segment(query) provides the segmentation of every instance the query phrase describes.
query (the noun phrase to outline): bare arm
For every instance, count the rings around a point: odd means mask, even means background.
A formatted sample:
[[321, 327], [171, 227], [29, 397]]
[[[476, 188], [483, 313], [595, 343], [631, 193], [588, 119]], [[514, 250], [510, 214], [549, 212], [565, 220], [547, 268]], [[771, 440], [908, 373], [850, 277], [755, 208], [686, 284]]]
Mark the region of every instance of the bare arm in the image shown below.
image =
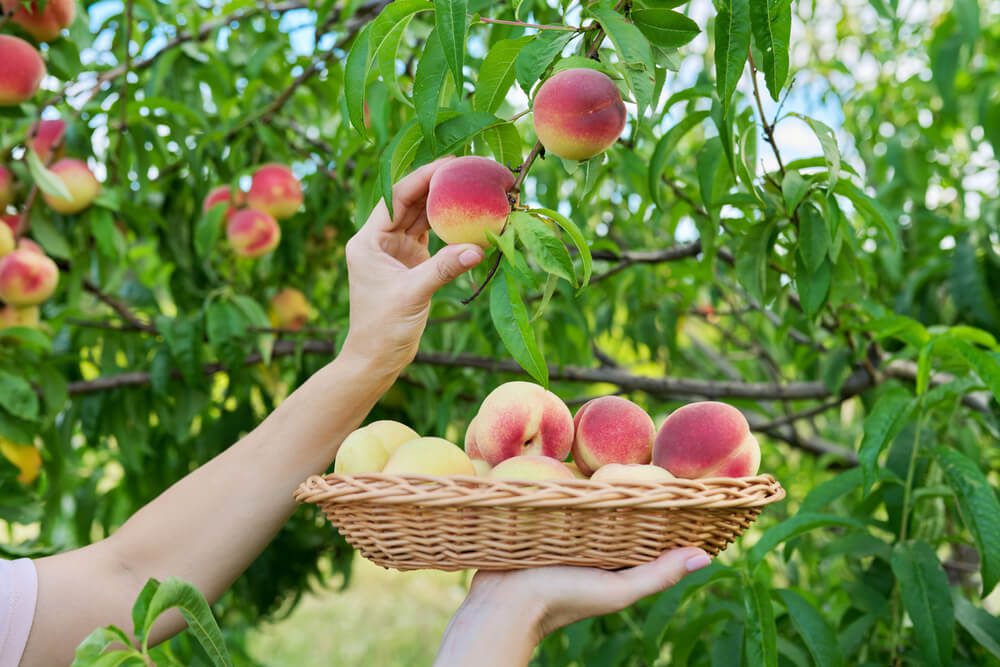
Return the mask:
[[[430, 259], [427, 249], [427, 224], [424, 210], [428, 183], [439, 162], [417, 170], [394, 188], [395, 219], [390, 221], [383, 204], [379, 206], [361, 231], [348, 243], [351, 301], [351, 330], [340, 356], [307, 381], [253, 431], [220, 455], [177, 483], [137, 513], [108, 539], [82, 549], [37, 561], [39, 588], [33, 625], [22, 666], [70, 664], [76, 645], [93, 629], [112, 623], [129, 629], [131, 605], [148, 578], [180, 577], [195, 584], [210, 600], [217, 599], [263, 549], [295, 509], [291, 494], [303, 479], [328, 467], [345, 435], [354, 430], [415, 354], [429, 311], [430, 298], [437, 289], [482, 260], [483, 251], [473, 246], [450, 246]], [[154, 639], [161, 642], [184, 627], [178, 615], [166, 618], [154, 628]]]

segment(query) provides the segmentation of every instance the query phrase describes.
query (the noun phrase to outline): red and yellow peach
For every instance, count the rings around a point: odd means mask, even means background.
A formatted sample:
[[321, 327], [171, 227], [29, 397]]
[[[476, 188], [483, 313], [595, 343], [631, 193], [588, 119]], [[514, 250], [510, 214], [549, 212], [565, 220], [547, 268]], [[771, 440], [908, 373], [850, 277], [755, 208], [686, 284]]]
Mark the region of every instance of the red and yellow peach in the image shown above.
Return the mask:
[[638, 405], [624, 398], [616, 396], [605, 396], [590, 401], [581, 407], [574, 418], [575, 436], [572, 451], [574, 460], [584, 474], [591, 475], [600, 468], [610, 463], [627, 464], [648, 464], [651, 460], [653, 443], [656, 431], [652, 418]]
[[0, 258], [15, 250], [16, 242], [13, 231], [6, 225], [0, 225]]
[[759, 469], [760, 459], [760, 449], [757, 441], [750, 431], [747, 420], [741, 412], [732, 406], [718, 402], [707, 401], [689, 404], [670, 414], [657, 435], [653, 452], [653, 462], [681, 478], [726, 477], [743, 477], [755, 475]]
[[50, 208], [59, 213], [70, 215], [82, 212], [90, 206], [100, 193], [101, 185], [85, 162], [74, 158], [63, 158], [50, 167], [50, 171], [62, 182], [70, 196], [66, 198], [43, 191], [43, 197]]
[[504, 460], [488, 473], [488, 477], [492, 479], [519, 480], [541, 480], [576, 479], [574, 473], [562, 462], [547, 456], [523, 455]]
[[471, 243], [486, 247], [490, 245], [487, 231], [499, 235], [503, 230], [511, 210], [511, 205], [508, 195], [515, 181], [512, 171], [488, 158], [468, 156], [451, 160], [439, 168], [431, 178], [426, 207], [429, 224], [436, 234], [447, 244]]
[[30, 149], [34, 150], [43, 164], [48, 164], [63, 157], [65, 151], [64, 140], [65, 142], [66, 122], [60, 119], [47, 119], [35, 124], [29, 133], [27, 144]]
[[217, 205], [226, 203], [225, 219], [228, 220], [236, 213], [238, 207], [242, 206], [244, 202], [244, 198], [243, 193], [237, 190], [234, 197], [234, 190], [229, 186], [219, 186], [210, 190], [203, 203], [203, 212], [208, 212]]
[[627, 464], [609, 463], [598, 469], [589, 479], [595, 481], [615, 483], [620, 482], [670, 481], [675, 479], [674, 475], [662, 467], [652, 464]]
[[23, 0], [0, 0], [0, 5], [3, 9], [5, 14], [12, 14], [11, 20], [38, 41], [45, 42], [53, 41], [58, 38], [62, 29], [69, 27], [75, 17], [75, 0], [47, 0], [44, 9], [39, 9], [39, 0], [32, 0], [29, 10], [24, 8]]
[[29, 100], [35, 95], [46, 72], [45, 64], [37, 50], [29, 43], [19, 38], [8, 35], [0, 35], [0, 106], [11, 106], [20, 104]]
[[572, 416], [566, 405], [554, 394], [535, 384], [527, 382], [509, 382], [495, 389], [483, 402], [473, 422], [472, 440], [476, 449], [486, 462], [493, 467], [507, 459], [523, 455], [544, 455], [561, 461], [566, 458], [572, 446], [574, 429]]
[[608, 76], [596, 70], [585, 68], [562, 70], [545, 81], [536, 94], [533, 106], [534, 125], [537, 135], [547, 152], [569, 160], [587, 160], [601, 153], [614, 144], [624, 129], [626, 118], [626, 109], [618, 88]]
[[16, 307], [9, 305], [5, 305], [0, 310], [0, 329], [11, 327], [22, 327], [33, 328], [38, 326], [40, 321], [40, 314], [38, 306]]
[[293, 288], [285, 288], [276, 294], [270, 301], [269, 316], [272, 324], [275, 328], [293, 331], [298, 331], [305, 326], [312, 314], [312, 309], [308, 300], [300, 290]]
[[57, 287], [59, 274], [56, 264], [47, 256], [26, 247], [21, 247], [0, 258], [0, 299], [9, 305], [17, 307], [34, 306], [43, 302], [51, 296]]
[[13, 173], [7, 167], [0, 165], [0, 214], [9, 205], [13, 203], [15, 199], [15, 187]]
[[279, 245], [281, 237], [281, 230], [276, 220], [270, 215], [262, 211], [251, 209], [245, 209], [234, 213], [227, 223], [227, 238], [235, 253], [241, 257], [258, 258], [272, 251]]
[[247, 194], [247, 202], [250, 207], [267, 213], [277, 220], [284, 220], [295, 214], [302, 205], [304, 200], [301, 185], [290, 169], [286, 166], [278, 164], [269, 164], [261, 167], [253, 174], [251, 186]]
[[19, 235], [22, 227], [23, 217], [21, 214], [5, 214], [0, 216], [0, 223], [2, 223], [11, 230], [15, 237]]

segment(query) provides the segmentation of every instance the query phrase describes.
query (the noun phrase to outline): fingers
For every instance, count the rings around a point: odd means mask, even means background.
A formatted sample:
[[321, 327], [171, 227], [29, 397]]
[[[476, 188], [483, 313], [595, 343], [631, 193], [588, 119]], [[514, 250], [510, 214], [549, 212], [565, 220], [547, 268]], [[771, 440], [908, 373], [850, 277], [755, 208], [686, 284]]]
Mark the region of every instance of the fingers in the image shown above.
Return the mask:
[[628, 604], [642, 598], [666, 589], [676, 584], [688, 574], [704, 568], [711, 564], [711, 558], [700, 548], [682, 548], [669, 551], [654, 561], [617, 573], [625, 585], [622, 592], [630, 598]]
[[455, 157], [446, 156], [417, 169], [401, 180], [393, 188], [393, 217], [390, 221], [384, 201], [380, 201], [364, 227], [374, 226], [377, 231], [386, 231], [405, 230], [422, 216], [431, 178], [439, 168]]
[[429, 300], [437, 290], [480, 263], [485, 255], [483, 249], [475, 245], [469, 244], [459, 244], [445, 247], [432, 257], [413, 269], [412, 272], [415, 277], [415, 288], [420, 299]]

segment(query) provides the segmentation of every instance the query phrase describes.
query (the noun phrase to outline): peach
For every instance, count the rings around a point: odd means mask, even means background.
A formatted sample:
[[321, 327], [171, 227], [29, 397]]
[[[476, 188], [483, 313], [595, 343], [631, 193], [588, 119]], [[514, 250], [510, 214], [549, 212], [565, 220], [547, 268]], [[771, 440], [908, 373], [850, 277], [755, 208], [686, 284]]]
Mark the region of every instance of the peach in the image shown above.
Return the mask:
[[206, 197], [203, 203], [203, 212], [209, 212], [216, 204], [227, 203], [225, 218], [228, 221], [244, 203], [245, 196], [239, 191], [234, 192], [230, 186], [219, 186], [212, 189]]
[[13, 174], [8, 168], [0, 165], [0, 214], [9, 205], [13, 203], [15, 199], [15, 190]]
[[669, 415], [657, 435], [653, 452], [653, 462], [681, 478], [722, 477], [742, 477], [755, 475], [759, 469], [760, 451], [756, 438], [751, 434], [747, 420], [739, 410], [725, 403], [707, 401], [688, 404]]
[[651, 462], [653, 442], [657, 431], [652, 419], [640, 406], [626, 399], [616, 396], [604, 396], [590, 401], [583, 405], [574, 417], [575, 435], [572, 451], [574, 460], [584, 474], [591, 475], [598, 469], [610, 463], [631, 464], [643, 464]]
[[244, 209], [234, 214], [227, 223], [227, 238], [235, 253], [240, 256], [250, 258], [257, 258], [274, 250], [281, 241], [281, 230], [276, 220], [270, 214], [254, 209]]
[[38, 305], [48, 299], [54, 292], [58, 283], [59, 273], [56, 264], [45, 255], [27, 248], [21, 247], [0, 259], [0, 300], [17, 307]]
[[18, 241], [18, 250], [23, 250], [45, 256], [45, 251], [38, 244], [31, 240], [26, 238], [23, 238]]
[[340, 445], [335, 459], [334, 472], [340, 474], [375, 473], [381, 472], [390, 457], [376, 436], [365, 428], [361, 428], [348, 435]]
[[533, 103], [534, 124], [537, 135], [547, 152], [569, 160], [587, 160], [601, 153], [614, 144], [624, 129], [626, 118], [626, 109], [618, 88], [608, 76], [596, 70], [585, 68], [562, 70], [545, 81], [538, 90]]
[[492, 479], [521, 480], [539, 480], [576, 479], [573, 473], [563, 462], [547, 456], [529, 455], [523, 455], [504, 460], [490, 471], [489, 476]]
[[304, 200], [301, 186], [298, 180], [287, 166], [276, 164], [270, 164], [260, 167], [253, 175], [250, 189], [247, 195], [248, 206], [266, 212], [277, 220], [283, 220], [290, 217], [296, 213], [302, 205]]
[[465, 437], [464, 446], [467, 455], [474, 460], [483, 460], [483, 457], [477, 446], [475, 438], [475, 417], [470, 423], [467, 429]]
[[15, 249], [16, 245], [14, 234], [7, 225], [0, 225], [0, 257], [7, 255]]
[[73, 21], [75, 14], [75, 0], [48, 0], [43, 10], [38, 8], [38, 0], [31, 2], [30, 9], [25, 9], [22, 0], [0, 0], [6, 14], [10, 14], [14, 10], [11, 20], [38, 41], [45, 42], [53, 41], [58, 38], [62, 29], [68, 27]]
[[25, 485], [33, 483], [37, 477], [42, 464], [41, 454], [33, 444], [18, 444], [0, 437], [0, 454], [19, 469], [18, 481]]
[[91, 205], [100, 193], [101, 188], [100, 184], [85, 162], [74, 158], [63, 158], [50, 167], [50, 171], [60, 179], [70, 195], [69, 199], [43, 192], [43, 197], [50, 208], [59, 213], [70, 215], [80, 213]]
[[572, 472], [575, 478], [582, 479], [586, 479], [589, 477], [583, 473], [575, 462], [566, 462], [565, 464], [568, 469]]
[[21, 231], [23, 218], [20, 214], [5, 214], [0, 216], [0, 223], [2, 223], [11, 230], [16, 237]]
[[508, 194], [515, 182], [512, 172], [501, 164], [484, 157], [468, 156], [451, 160], [439, 168], [431, 178], [426, 207], [429, 224], [436, 234], [447, 244], [471, 243], [486, 247], [490, 246], [487, 231], [498, 235], [502, 232], [512, 208]]
[[560, 461], [566, 458], [572, 445], [573, 435], [573, 420], [569, 409], [556, 395], [533, 383], [519, 381], [507, 383], [498, 387], [484, 400], [474, 421], [473, 440], [476, 448], [484, 460], [492, 466], [512, 457], [523, 455], [545, 455]]
[[412, 440], [402, 445], [392, 454], [383, 470], [384, 473], [397, 475], [408, 474], [443, 476], [476, 476], [476, 469], [467, 455], [456, 445], [442, 438], [425, 437]]
[[19, 38], [7, 35], [0, 35], [0, 106], [11, 106], [18, 105], [29, 100], [35, 95], [46, 72], [44, 63], [39, 53], [31, 44]]
[[304, 294], [300, 290], [293, 288], [285, 288], [273, 296], [270, 302], [269, 315], [272, 324], [275, 328], [296, 331], [302, 329], [311, 317], [312, 309]]
[[66, 122], [60, 119], [41, 120], [33, 126], [28, 136], [28, 147], [34, 150], [43, 164], [49, 164], [55, 160], [62, 158], [65, 151], [64, 141], [65, 143]]
[[473, 465], [476, 471], [476, 476], [485, 478], [489, 477], [492, 469], [489, 464], [484, 461], [480, 459], [471, 459]]
[[398, 422], [390, 420], [381, 420], [370, 423], [365, 429], [376, 438], [390, 456], [396, 452], [403, 444], [420, 438], [419, 434], [410, 427]]
[[610, 463], [601, 467], [589, 478], [594, 481], [611, 482], [669, 481], [676, 479], [670, 472], [659, 466], [651, 464], [626, 464]]
[[38, 326], [40, 321], [40, 312], [38, 306], [17, 307], [7, 305], [0, 308], [0, 329], [11, 327], [24, 327], [33, 328]]

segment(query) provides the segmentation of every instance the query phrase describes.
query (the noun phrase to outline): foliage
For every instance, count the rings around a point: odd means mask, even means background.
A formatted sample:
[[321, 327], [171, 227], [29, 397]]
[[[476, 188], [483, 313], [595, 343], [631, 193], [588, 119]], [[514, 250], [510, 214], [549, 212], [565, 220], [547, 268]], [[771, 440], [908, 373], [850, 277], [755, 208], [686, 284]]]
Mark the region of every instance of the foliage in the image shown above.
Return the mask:
[[[1000, 660], [995, 620], [981, 604], [1000, 579], [997, 423], [1000, 388], [1000, 207], [996, 198], [1000, 131], [1000, 27], [996, 10], [973, 1], [814, 3], [767, 0], [589, 2], [406, 0], [174, 3], [89, 1], [68, 35], [44, 51], [52, 83], [35, 104], [3, 111], [1, 153], [21, 183], [49, 187], [45, 168], [20, 146], [34, 119], [57, 111], [70, 122], [68, 152], [90, 157], [105, 185], [96, 207], [67, 218], [34, 204], [28, 234], [61, 263], [60, 292], [43, 308], [44, 328], [0, 330], [0, 437], [42, 449], [42, 475], [28, 486], [15, 480], [18, 469], [0, 460], [0, 518], [39, 527], [37, 539], [3, 546], [11, 556], [69, 549], [100, 539], [167, 486], [235, 441], [334, 352], [348, 322], [343, 245], [398, 177], [441, 154], [487, 154], [521, 172], [520, 210], [492, 253], [500, 267], [484, 298], [461, 304], [486, 278], [486, 268], [439, 294], [419, 357], [373, 414], [458, 439], [480, 397], [521, 368], [573, 401], [614, 391], [627, 393], [657, 416], [695, 397], [729, 400], [746, 411], [764, 442], [763, 468], [784, 482], [790, 497], [712, 567], [618, 615], [581, 622], [544, 640], [538, 665], [595, 664], [977, 664]], [[579, 165], [540, 155], [526, 110], [537, 83], [559, 68], [593, 66], [611, 75], [630, 101], [627, 134], [605, 155]], [[347, 580], [350, 550], [304, 508], [215, 609], [230, 647], [238, 653], [245, 628], [288, 607], [315, 581], [325, 559]], [[202, 214], [201, 201], [213, 183], [240, 183], [262, 162], [292, 163], [306, 188], [304, 211], [282, 224], [282, 245], [257, 262], [234, 258], [221, 239], [221, 214]], [[271, 295], [287, 285], [303, 289], [319, 314], [314, 326], [297, 333], [271, 329], [264, 310]], [[807, 135], [812, 149], [790, 156], [787, 137]], [[181, 661], [198, 649], [183, 637], [171, 645]]]

